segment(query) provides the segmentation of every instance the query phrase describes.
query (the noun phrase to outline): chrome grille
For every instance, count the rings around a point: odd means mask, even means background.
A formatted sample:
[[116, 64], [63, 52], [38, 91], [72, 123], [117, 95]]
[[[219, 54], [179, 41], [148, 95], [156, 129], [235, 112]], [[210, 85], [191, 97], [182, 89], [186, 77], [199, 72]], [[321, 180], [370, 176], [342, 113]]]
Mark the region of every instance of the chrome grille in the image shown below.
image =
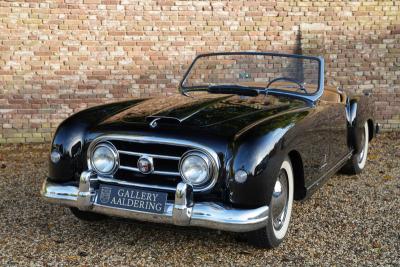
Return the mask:
[[[180, 157], [169, 156], [163, 155], [150, 154], [144, 153], [132, 152], [121, 150], [117, 150], [119, 154], [120, 158], [120, 160], [128, 157], [132, 160], [128, 163], [126, 159], [123, 165], [123, 163], [120, 164], [119, 169], [130, 171], [134, 172], [141, 173], [137, 167], [136, 168], [136, 163], [138, 159], [142, 156], [148, 156], [153, 158], [155, 162], [154, 165], [154, 171], [151, 173], [155, 175], [180, 176], [179, 169], [176, 169], [176, 171], [169, 171], [160, 167], [160, 164], [157, 164], [157, 160], [160, 159], [171, 161], [171, 164], [175, 164], [177, 167], [180, 159]], [[134, 157], [129, 157], [129, 156], [133, 156]]]
[[[129, 151], [121, 150], [117, 150], [121, 158], [125, 155], [139, 157], [144, 156], [148, 156], [153, 158], [154, 159], [163, 159], [177, 162], [178, 165], [180, 158], [181, 157], [175, 156], [162, 155], [147, 153], [142, 153]], [[155, 169], [152, 173], [156, 175], [181, 176], [180, 175], [179, 170], [175, 171], [158, 170], [156, 166], [155, 165]], [[138, 168], [137, 167], [127, 166], [121, 164], [119, 168], [125, 170], [136, 172], [140, 172]]]
[[[97, 144], [101, 142], [108, 142], [115, 146], [119, 155], [119, 168], [112, 178], [108, 177], [107, 181], [121, 181], [130, 183], [135, 186], [159, 188], [175, 190], [178, 183], [182, 181], [179, 171], [179, 162], [184, 153], [190, 150], [200, 150], [208, 154], [215, 162], [217, 169], [219, 169], [219, 160], [217, 154], [207, 147], [189, 141], [145, 136], [135, 136], [107, 135], [96, 139], [90, 144], [88, 156], [91, 150]], [[137, 160], [143, 156], [153, 157], [154, 171], [150, 174], [144, 174], [140, 172], [137, 166]], [[217, 171], [215, 177], [212, 177], [210, 183], [202, 188], [195, 188], [194, 191], [201, 191], [209, 189], [215, 184], [218, 175]]]

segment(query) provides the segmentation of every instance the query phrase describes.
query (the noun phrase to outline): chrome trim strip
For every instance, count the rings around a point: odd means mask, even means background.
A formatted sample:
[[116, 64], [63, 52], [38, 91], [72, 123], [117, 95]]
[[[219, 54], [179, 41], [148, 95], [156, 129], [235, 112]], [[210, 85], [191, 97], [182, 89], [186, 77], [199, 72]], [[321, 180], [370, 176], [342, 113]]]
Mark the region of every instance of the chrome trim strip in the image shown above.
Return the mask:
[[95, 202], [95, 194], [94, 189], [90, 186], [92, 173], [90, 172], [83, 172], [81, 178], [79, 187], [59, 184], [46, 180], [44, 181], [41, 194], [47, 202], [54, 203], [65, 206], [74, 207], [79, 209], [102, 214], [159, 223], [166, 223], [184, 226], [196, 226], [227, 231], [238, 232], [246, 232], [256, 230], [265, 227], [268, 219], [269, 207], [267, 206], [251, 209], [236, 209], [218, 202], [205, 202], [193, 203], [193, 194], [192, 187], [184, 183], [179, 183], [175, 191], [175, 201], [167, 201], [163, 214], [157, 214], [146, 212], [111, 207], [100, 205]]
[[[180, 178], [180, 173], [178, 172], [159, 171], [153, 171], [152, 174], [162, 175], [169, 176], [179, 176]], [[137, 172], [141, 173], [138, 168], [126, 166], [121, 165], [119, 168], [125, 170], [136, 172]]]
[[146, 153], [134, 152], [122, 150], [118, 150], [119, 153], [122, 154], [137, 156], [141, 157], [142, 156], [147, 156], [155, 158], [164, 159], [175, 160], [179, 161], [180, 159], [180, 157], [170, 156], [165, 155], [151, 154]]
[[330, 175], [336, 171], [349, 159], [350, 159], [353, 154], [353, 150], [352, 150], [341, 159], [333, 166], [328, 170], [325, 170], [323, 175], [313, 182], [310, 185], [306, 186], [307, 190], [311, 190], [311, 188], [315, 187], [322, 183], [326, 178], [330, 177]]
[[[153, 115], [148, 116], [145, 118], [150, 119], [152, 119], [152, 123], [155, 119], [166, 119], [178, 121], [180, 124], [183, 120], [184, 119], [175, 118], [177, 117], [163, 116], [158, 116], [155, 114]], [[162, 110], [158, 113], [162, 113], [164, 111]]]
[[[181, 123], [186, 120], [198, 113], [202, 111], [208, 107], [210, 105], [207, 105], [203, 107], [188, 115], [184, 117], [179, 119], [180, 118], [165, 116], [159, 116], [156, 114], [160, 114], [164, 112], [164, 110], [162, 110], [155, 114], [148, 116], [147, 119], [153, 119], [150, 124], [152, 127], [151, 123], [152, 125], [155, 121], [155, 125], [156, 124], [153, 128], [157, 126], [157, 122], [158, 120], [167, 119], [172, 120], [176, 120], [180, 123]], [[211, 101], [212, 104], [215, 101]]]
[[[191, 148], [194, 149], [199, 150], [210, 156], [215, 165], [215, 170], [212, 178], [209, 184], [202, 187], [194, 187], [194, 192], [207, 191], [214, 187], [217, 181], [219, 175], [220, 167], [220, 163], [219, 158], [217, 154], [214, 150], [207, 146], [189, 140], [179, 139], [164, 137], [158, 137], [146, 135], [147, 136], [133, 135], [109, 134], [107, 135], [102, 135], [93, 140], [89, 146], [88, 151], [88, 158], [90, 155], [91, 150], [100, 142], [116, 140], [121, 141], [127, 141], [140, 143], [161, 144], [172, 145]], [[148, 188], [152, 188], [153, 185], [147, 185]], [[88, 165], [90, 171], [92, 170], [90, 165]]]

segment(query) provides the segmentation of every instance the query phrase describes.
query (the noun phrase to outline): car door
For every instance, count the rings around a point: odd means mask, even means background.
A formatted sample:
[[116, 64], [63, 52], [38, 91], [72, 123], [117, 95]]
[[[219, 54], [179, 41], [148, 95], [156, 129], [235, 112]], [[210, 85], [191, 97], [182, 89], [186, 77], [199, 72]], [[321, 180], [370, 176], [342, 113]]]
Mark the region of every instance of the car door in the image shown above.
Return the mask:
[[307, 117], [298, 126], [298, 135], [295, 139], [295, 147], [301, 151], [303, 161], [305, 185], [308, 187], [315, 183], [327, 170], [332, 163], [330, 161], [330, 138], [331, 136], [330, 131], [329, 110], [331, 107], [320, 100], [312, 109]]
[[347, 155], [349, 151], [347, 143], [347, 125], [345, 109], [345, 102], [338, 102], [334, 103], [329, 101], [327, 104], [328, 108], [327, 108], [329, 119], [329, 142], [330, 150], [328, 162], [330, 168], [337, 164], [341, 160]]

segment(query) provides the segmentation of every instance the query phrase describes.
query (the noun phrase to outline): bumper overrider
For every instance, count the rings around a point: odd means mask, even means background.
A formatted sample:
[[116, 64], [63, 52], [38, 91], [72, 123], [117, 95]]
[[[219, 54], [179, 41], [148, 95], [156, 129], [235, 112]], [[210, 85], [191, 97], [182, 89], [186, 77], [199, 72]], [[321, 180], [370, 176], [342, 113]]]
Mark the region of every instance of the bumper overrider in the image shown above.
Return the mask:
[[91, 184], [96, 184], [98, 181], [95, 174], [86, 170], [81, 174], [79, 186], [64, 185], [52, 182], [47, 179], [44, 181], [41, 194], [47, 202], [53, 203], [65, 206], [75, 207], [83, 211], [89, 211], [106, 215], [159, 223], [165, 223], [183, 226], [194, 226], [236, 232], [246, 232], [259, 229], [267, 225], [268, 213], [268, 206], [264, 206], [252, 209], [238, 209], [214, 202], [205, 202], [193, 203], [193, 190], [191, 185], [182, 182], [177, 185], [175, 195], [175, 201], [167, 201], [163, 214], [157, 214], [148, 212], [124, 209], [99, 205], [94, 200], [97, 192]]

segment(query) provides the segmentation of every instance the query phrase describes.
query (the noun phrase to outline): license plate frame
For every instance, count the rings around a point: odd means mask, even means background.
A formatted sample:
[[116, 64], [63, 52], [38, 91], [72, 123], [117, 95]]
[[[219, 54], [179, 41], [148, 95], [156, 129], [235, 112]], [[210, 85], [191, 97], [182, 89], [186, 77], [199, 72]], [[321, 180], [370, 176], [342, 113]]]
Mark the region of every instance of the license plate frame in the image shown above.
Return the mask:
[[129, 187], [125, 186], [104, 184], [100, 184], [99, 188], [96, 192], [95, 203], [97, 205], [120, 209], [127, 209], [127, 210], [143, 212], [159, 214], [164, 214], [166, 205], [168, 193], [144, 189], [136, 187]]

